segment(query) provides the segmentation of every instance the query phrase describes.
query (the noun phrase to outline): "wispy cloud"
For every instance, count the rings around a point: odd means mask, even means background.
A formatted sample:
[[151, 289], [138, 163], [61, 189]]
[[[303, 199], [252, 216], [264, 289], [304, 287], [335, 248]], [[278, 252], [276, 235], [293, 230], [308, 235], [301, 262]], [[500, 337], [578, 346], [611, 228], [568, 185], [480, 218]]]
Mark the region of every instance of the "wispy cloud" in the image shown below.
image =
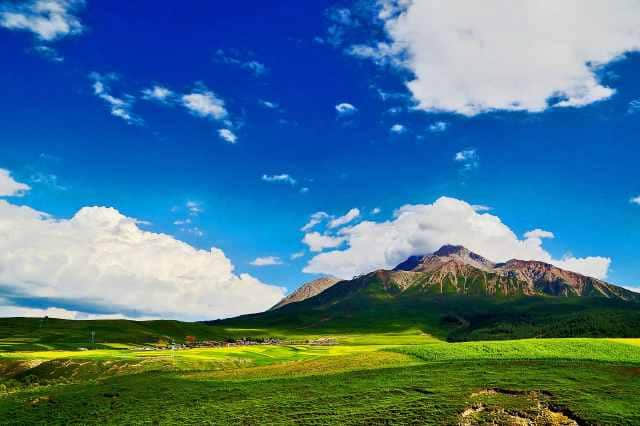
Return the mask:
[[163, 86], [158, 85], [154, 85], [153, 87], [142, 90], [143, 99], [148, 100], [158, 101], [159, 102], [166, 103], [173, 98], [174, 94], [171, 90]]
[[248, 58], [239, 51], [231, 49], [228, 52], [221, 49], [217, 49], [215, 57], [217, 61], [226, 64], [234, 65], [246, 70], [257, 76], [261, 76], [268, 72], [268, 68], [262, 63], [254, 59]]
[[84, 6], [84, 0], [36, 0], [32, 1], [10, 3], [0, 6], [0, 26], [12, 30], [28, 31], [35, 35], [39, 40], [50, 42], [60, 38], [81, 33], [85, 29], [75, 13]]
[[264, 257], [258, 257], [251, 262], [250, 263], [251, 265], [256, 266], [269, 266], [280, 265], [283, 263], [279, 257], [275, 256], [266, 256]]
[[640, 194], [639, 196], [631, 198], [630, 201], [632, 203], [638, 205], [640, 205]]
[[108, 104], [112, 115], [122, 119], [129, 124], [142, 124], [143, 120], [132, 113], [132, 109], [135, 98], [126, 94], [121, 97], [116, 97], [110, 93], [110, 83], [119, 79], [115, 74], [101, 74], [93, 71], [88, 77], [93, 81], [93, 88], [94, 94], [103, 100]]
[[334, 219], [329, 222], [328, 227], [332, 229], [346, 224], [352, 221], [360, 216], [360, 210], [357, 208], [351, 208], [345, 215], [338, 217]]
[[263, 100], [259, 100], [260, 105], [264, 106], [266, 108], [272, 109], [276, 109], [280, 106], [276, 103], [271, 101]]
[[304, 251], [300, 251], [291, 254], [290, 257], [291, 260], [295, 260], [300, 258], [304, 256], [305, 254], [305, 252]]
[[224, 129], [219, 129], [218, 132], [219, 137], [228, 142], [232, 144], [236, 143], [237, 139], [238, 139], [236, 134], [232, 131], [230, 129], [222, 128]]
[[263, 181], [273, 183], [286, 183], [291, 185], [295, 185], [297, 182], [293, 177], [288, 174], [283, 174], [271, 175], [263, 174], [261, 178]]
[[301, 228], [301, 231], [306, 232], [330, 217], [326, 212], [322, 211], [318, 211], [318, 212], [313, 213], [310, 217], [309, 221]]
[[454, 157], [454, 161], [462, 164], [462, 170], [467, 171], [475, 169], [479, 167], [479, 156], [475, 148], [470, 148], [457, 152]]
[[443, 121], [438, 121], [431, 124], [430, 124], [428, 128], [430, 132], [435, 133], [444, 132], [448, 127], [448, 123]]

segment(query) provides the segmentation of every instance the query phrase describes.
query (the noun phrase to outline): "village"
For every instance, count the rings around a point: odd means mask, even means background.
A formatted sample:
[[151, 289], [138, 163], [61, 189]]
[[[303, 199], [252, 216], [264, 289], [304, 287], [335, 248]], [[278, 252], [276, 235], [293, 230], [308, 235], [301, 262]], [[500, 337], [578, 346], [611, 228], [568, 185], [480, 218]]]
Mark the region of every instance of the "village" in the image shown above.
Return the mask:
[[209, 340], [198, 340], [193, 336], [186, 336], [183, 343], [179, 343], [166, 336], [159, 339], [155, 343], [145, 345], [137, 350], [151, 351], [170, 350], [183, 350], [201, 348], [217, 348], [243, 346], [264, 345], [274, 345], [281, 344], [281, 340], [276, 338], [269, 338], [254, 340], [243, 338], [243, 339], [219, 341]]

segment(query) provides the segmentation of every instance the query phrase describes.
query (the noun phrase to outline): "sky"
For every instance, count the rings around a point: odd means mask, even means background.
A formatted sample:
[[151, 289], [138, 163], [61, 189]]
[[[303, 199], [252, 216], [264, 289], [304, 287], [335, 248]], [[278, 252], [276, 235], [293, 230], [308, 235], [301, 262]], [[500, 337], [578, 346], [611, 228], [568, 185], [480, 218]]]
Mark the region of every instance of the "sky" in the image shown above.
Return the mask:
[[0, 44], [4, 58], [0, 74], [0, 316], [54, 316], [68, 318], [168, 318], [206, 320], [262, 311], [305, 282], [326, 274], [347, 278], [381, 268], [391, 268], [409, 256], [433, 252], [445, 244], [460, 244], [496, 262], [514, 258], [539, 260], [630, 288], [640, 288], [637, 249], [640, 245], [640, 81], [640, 4], [634, 0], [545, 2], [488, 0], [484, 2], [386, 0], [326, 1], [148, 2], [77, 0], [0, 1]]

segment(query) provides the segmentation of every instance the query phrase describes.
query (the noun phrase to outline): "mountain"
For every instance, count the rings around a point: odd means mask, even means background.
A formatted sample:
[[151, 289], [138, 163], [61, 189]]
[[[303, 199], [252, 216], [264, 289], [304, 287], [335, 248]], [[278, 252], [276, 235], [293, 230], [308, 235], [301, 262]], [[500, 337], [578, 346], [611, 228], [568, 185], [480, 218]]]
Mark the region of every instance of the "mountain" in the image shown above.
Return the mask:
[[321, 277], [321, 278], [308, 282], [304, 284], [292, 293], [284, 298], [269, 310], [276, 310], [288, 304], [302, 301], [310, 298], [320, 293], [342, 280], [334, 277]]
[[391, 270], [378, 270], [351, 279], [336, 282], [312, 296], [321, 286], [304, 286], [270, 310], [262, 313], [209, 322], [226, 330], [249, 329], [261, 330], [265, 333], [285, 332], [291, 335], [332, 335], [344, 333], [404, 333], [411, 330], [430, 334], [449, 341], [510, 339], [538, 337], [640, 337], [640, 295], [597, 279], [561, 269], [544, 262], [513, 260], [503, 263], [495, 263], [463, 247], [448, 245], [429, 255], [411, 257]]
[[[525, 295], [574, 296], [585, 296], [615, 298], [626, 300], [640, 300], [638, 294], [595, 278], [564, 270], [547, 263], [538, 261], [510, 260], [505, 263], [494, 263], [475, 253], [461, 246], [445, 245], [433, 254], [422, 256], [413, 256], [397, 266], [389, 276], [390, 281], [402, 281], [401, 287], [417, 286], [427, 290], [434, 290], [441, 293], [476, 294], [511, 296]], [[392, 273], [402, 271], [421, 273], [410, 277], [408, 286], [406, 276]]]

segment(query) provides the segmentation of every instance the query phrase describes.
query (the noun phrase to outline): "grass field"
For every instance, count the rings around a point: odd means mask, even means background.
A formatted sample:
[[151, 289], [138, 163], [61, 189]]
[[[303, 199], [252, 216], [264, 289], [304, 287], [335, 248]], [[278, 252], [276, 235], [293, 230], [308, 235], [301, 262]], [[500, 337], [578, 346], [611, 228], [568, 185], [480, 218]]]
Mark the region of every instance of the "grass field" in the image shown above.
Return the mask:
[[342, 336], [342, 343], [328, 346], [302, 345], [263, 345], [169, 351], [141, 351], [125, 346], [87, 351], [52, 350], [0, 352], [0, 374], [3, 379], [0, 389], [0, 418], [3, 424], [203, 424], [407, 424], [504, 424], [533, 419], [540, 424], [562, 424], [561, 420], [589, 424], [640, 424], [640, 341], [636, 339], [540, 339], [492, 342], [445, 343], [418, 333], [374, 337], [379, 344], [358, 344], [369, 338], [362, 335]]

